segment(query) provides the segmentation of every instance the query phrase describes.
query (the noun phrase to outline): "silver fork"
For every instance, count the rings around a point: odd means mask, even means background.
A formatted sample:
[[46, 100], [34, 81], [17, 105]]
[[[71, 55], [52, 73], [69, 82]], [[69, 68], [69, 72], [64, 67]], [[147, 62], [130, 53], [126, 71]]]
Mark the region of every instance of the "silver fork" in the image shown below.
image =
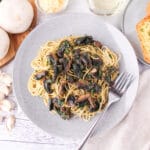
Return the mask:
[[121, 73], [115, 81], [111, 88], [111, 91], [109, 95], [109, 101], [107, 105], [100, 116], [99, 116], [90, 128], [89, 130], [79, 145], [77, 149], [77, 150], [81, 150], [86, 142], [92, 134], [95, 129], [97, 124], [103, 119], [107, 111], [110, 107], [113, 104], [119, 101], [133, 80], [133, 75], [129, 74], [131, 73], [127, 73], [123, 72], [125, 73]]

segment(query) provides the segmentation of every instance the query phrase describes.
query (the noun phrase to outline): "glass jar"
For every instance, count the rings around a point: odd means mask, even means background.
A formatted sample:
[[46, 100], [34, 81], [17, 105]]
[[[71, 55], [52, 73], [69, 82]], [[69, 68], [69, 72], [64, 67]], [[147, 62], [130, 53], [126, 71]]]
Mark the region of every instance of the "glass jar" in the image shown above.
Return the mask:
[[88, 0], [89, 5], [90, 9], [91, 10], [95, 13], [101, 15], [112, 15], [117, 13], [120, 12], [127, 3], [129, 0]]
[[55, 14], [60, 12], [66, 9], [66, 8], [68, 4], [69, 0], [35, 0], [36, 5], [37, 7], [42, 13], [47, 14]]

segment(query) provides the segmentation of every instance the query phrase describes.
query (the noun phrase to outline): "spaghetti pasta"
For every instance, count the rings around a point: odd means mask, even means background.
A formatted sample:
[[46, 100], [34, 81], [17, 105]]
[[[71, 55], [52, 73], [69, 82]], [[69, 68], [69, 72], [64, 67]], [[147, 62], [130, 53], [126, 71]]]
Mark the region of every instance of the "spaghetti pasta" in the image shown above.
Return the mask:
[[50, 111], [52, 110], [56, 112], [64, 119], [68, 119], [74, 116], [78, 116], [85, 120], [88, 120], [99, 112], [104, 109], [108, 101], [108, 97], [110, 86], [117, 77], [119, 73], [119, 67], [118, 58], [117, 54], [108, 48], [109, 47], [104, 46], [99, 42], [94, 40], [92, 36], [88, 36], [78, 37], [71, 36], [55, 41], [50, 41], [44, 44], [41, 48], [37, 57], [32, 61], [31, 65], [34, 70], [28, 81], [28, 88], [30, 93], [34, 96], [41, 96], [46, 106], [48, 106]]

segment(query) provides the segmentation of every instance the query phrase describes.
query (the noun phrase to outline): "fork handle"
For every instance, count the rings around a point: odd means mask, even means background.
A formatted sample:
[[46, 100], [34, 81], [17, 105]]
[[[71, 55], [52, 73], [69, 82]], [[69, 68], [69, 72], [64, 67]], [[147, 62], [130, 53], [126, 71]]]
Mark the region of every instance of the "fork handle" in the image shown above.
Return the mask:
[[102, 115], [100, 115], [90, 128], [89, 130], [81, 142], [76, 150], [81, 150], [89, 138], [93, 132], [93, 131], [96, 127], [96, 126], [98, 123], [99, 122], [103, 119], [107, 111], [108, 107], [107, 107], [103, 110]]

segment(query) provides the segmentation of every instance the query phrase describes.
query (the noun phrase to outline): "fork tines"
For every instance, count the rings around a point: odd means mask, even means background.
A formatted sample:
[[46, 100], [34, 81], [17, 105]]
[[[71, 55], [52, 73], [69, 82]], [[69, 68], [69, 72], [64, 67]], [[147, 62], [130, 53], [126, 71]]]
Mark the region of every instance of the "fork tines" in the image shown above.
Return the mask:
[[117, 94], [117, 95], [121, 97], [123, 94], [127, 89], [133, 80], [134, 78], [134, 76], [130, 73], [122, 72], [124, 73], [121, 73], [115, 81], [113, 85], [112, 86], [112, 91]]

